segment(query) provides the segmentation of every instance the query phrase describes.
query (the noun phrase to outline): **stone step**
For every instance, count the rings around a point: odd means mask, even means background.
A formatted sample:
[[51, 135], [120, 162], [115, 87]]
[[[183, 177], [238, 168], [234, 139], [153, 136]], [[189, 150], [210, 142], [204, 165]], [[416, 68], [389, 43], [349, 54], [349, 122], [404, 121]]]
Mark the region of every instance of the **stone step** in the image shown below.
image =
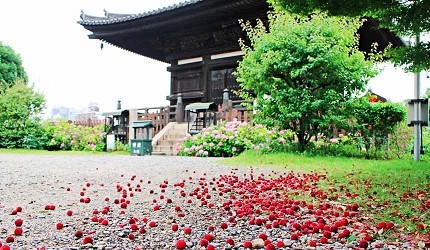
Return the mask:
[[175, 123], [157, 140], [156, 145], [153, 146], [153, 154], [156, 155], [177, 155], [177, 151], [176, 149], [178, 144], [180, 140], [186, 136], [188, 129], [188, 124], [186, 123]]
[[186, 134], [188, 130], [187, 128], [183, 129], [184, 128], [175, 128], [175, 127], [171, 129], [166, 133], [171, 134], [186, 135]]
[[176, 146], [168, 145], [167, 146], [163, 145], [157, 145], [153, 147], [153, 151], [157, 151], [168, 152], [172, 151], [176, 149]]
[[157, 146], [174, 146], [176, 147], [179, 142], [178, 140], [160, 140], [157, 142]]
[[179, 132], [183, 134], [186, 134], [188, 130], [188, 127], [186, 126], [176, 126], [176, 123], [175, 125], [171, 131], [172, 132]]
[[154, 151], [153, 150], [152, 155], [167, 156], [175, 156], [178, 154], [171, 152], [166, 152], [158, 151]]
[[177, 130], [168, 130], [170, 131], [166, 131], [168, 132], [164, 134], [167, 135], [171, 135], [176, 136], [185, 137], [185, 136], [187, 133], [187, 131]]
[[178, 155], [174, 152], [164, 151], [154, 151], [153, 150], [152, 155], [166, 155], [173, 156]]
[[181, 135], [175, 134], [166, 134], [162, 136], [161, 139], [162, 140], [174, 140], [178, 141], [184, 137], [181, 133]]
[[166, 152], [157, 151], [153, 151], [152, 154], [153, 155], [167, 155]]

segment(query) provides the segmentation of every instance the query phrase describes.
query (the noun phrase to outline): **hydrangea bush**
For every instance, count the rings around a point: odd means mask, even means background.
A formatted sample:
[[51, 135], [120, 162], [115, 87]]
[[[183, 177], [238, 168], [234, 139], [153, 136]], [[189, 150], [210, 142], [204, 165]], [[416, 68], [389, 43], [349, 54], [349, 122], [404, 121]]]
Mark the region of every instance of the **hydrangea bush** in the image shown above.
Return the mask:
[[64, 119], [49, 119], [43, 123], [43, 128], [45, 129], [44, 138], [46, 142], [46, 149], [51, 150], [64, 150], [87, 151], [103, 151], [105, 147], [105, 138], [104, 125], [99, 125], [94, 127], [76, 126], [75, 124], [71, 123]]
[[344, 134], [340, 133], [331, 138], [319, 133], [317, 140], [313, 139], [309, 144], [304, 152], [300, 151], [298, 143], [292, 132], [285, 130], [269, 129], [265, 126], [260, 124], [254, 125], [248, 123], [235, 121], [233, 122], [223, 123], [218, 126], [214, 126], [204, 129], [201, 133], [194, 135], [187, 134], [178, 144], [178, 154], [182, 156], [213, 157], [229, 157], [237, 155], [246, 150], [255, 150], [259, 153], [282, 152], [296, 153], [310, 155], [325, 155], [361, 158], [382, 159], [403, 158], [409, 153], [411, 132], [402, 126], [389, 135], [386, 146], [380, 149], [373, 147], [367, 152], [360, 140], [363, 135], [348, 133]]
[[187, 136], [182, 139], [178, 145], [178, 154], [182, 156], [193, 156], [202, 157], [206, 156], [217, 157], [229, 157], [237, 155], [248, 149], [257, 149], [267, 151], [276, 151], [283, 147], [287, 142], [291, 141], [291, 133], [285, 130], [269, 129], [266, 126], [259, 124], [254, 125], [246, 122], [241, 122], [236, 120], [231, 122], [224, 122], [217, 126], [212, 126], [204, 129], [198, 134], [193, 135], [187, 134]]

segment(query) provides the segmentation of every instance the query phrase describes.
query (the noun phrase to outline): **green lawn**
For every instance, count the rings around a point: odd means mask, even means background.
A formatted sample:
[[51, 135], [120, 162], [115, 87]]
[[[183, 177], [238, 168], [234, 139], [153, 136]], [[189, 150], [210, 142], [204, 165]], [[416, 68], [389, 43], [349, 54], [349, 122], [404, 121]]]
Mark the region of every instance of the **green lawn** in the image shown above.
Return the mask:
[[28, 154], [49, 155], [128, 155], [131, 153], [124, 151], [102, 152], [79, 151], [50, 151], [44, 150], [24, 149], [8, 149], [0, 148], [0, 154]]
[[[268, 167], [275, 170], [293, 170], [303, 172], [315, 172], [325, 174], [328, 178], [318, 183], [318, 188], [322, 190], [327, 194], [327, 198], [318, 201], [328, 200], [337, 201], [343, 203], [357, 203], [369, 217], [372, 224], [380, 220], [392, 221], [398, 225], [396, 229], [398, 233], [404, 232], [409, 234], [418, 230], [422, 233], [429, 230], [430, 222], [430, 161], [423, 156], [423, 161], [418, 162], [408, 159], [385, 161], [335, 157], [312, 157], [282, 153], [261, 155], [254, 152], [246, 152], [237, 157], [220, 160], [224, 164], [261, 167]], [[307, 200], [316, 200], [309, 194], [300, 194], [299, 198]], [[357, 197], [347, 197], [347, 191], [352, 194], [356, 193]]]

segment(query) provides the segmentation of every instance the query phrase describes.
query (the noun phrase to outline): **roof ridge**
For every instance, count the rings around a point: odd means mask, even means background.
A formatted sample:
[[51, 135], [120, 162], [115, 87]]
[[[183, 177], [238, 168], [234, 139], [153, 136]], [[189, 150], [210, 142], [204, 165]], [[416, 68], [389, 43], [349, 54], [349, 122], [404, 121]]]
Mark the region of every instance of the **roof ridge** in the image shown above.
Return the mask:
[[132, 20], [148, 16], [159, 14], [176, 9], [194, 4], [205, 0], [186, 0], [169, 6], [163, 7], [153, 10], [140, 13], [132, 14], [124, 14], [112, 13], [104, 10], [106, 16], [99, 17], [101, 16], [94, 16], [86, 14], [85, 12], [81, 10], [81, 21], [77, 21], [82, 25], [99, 25], [112, 24], [120, 22]]

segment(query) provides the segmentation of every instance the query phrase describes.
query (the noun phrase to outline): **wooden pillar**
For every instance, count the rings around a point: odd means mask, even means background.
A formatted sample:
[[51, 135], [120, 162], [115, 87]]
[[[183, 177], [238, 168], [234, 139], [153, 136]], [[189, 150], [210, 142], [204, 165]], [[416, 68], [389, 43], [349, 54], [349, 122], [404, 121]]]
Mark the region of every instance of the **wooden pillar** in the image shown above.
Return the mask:
[[[129, 120], [128, 125], [131, 125], [133, 122], [138, 120], [138, 116], [137, 109], [130, 109], [129, 112]], [[135, 138], [135, 131], [132, 127], [128, 127], [129, 142], [130, 144], [131, 139]]]
[[209, 64], [211, 60], [211, 59], [210, 55], [207, 55], [203, 56], [203, 61], [201, 83], [202, 89], [204, 92], [204, 97], [202, 98], [202, 102], [209, 102], [210, 100], [210, 83], [211, 85], [210, 76]]

